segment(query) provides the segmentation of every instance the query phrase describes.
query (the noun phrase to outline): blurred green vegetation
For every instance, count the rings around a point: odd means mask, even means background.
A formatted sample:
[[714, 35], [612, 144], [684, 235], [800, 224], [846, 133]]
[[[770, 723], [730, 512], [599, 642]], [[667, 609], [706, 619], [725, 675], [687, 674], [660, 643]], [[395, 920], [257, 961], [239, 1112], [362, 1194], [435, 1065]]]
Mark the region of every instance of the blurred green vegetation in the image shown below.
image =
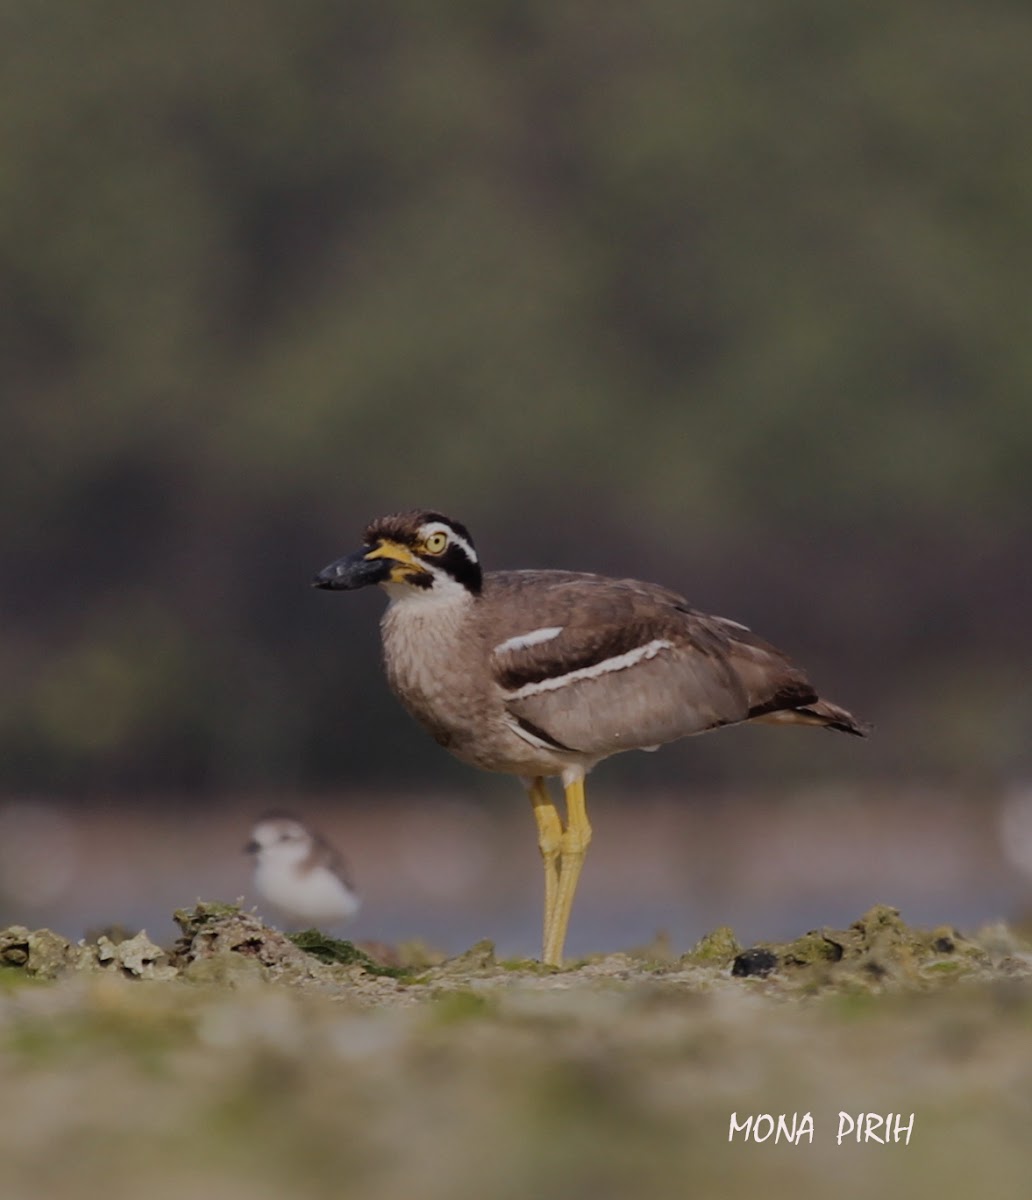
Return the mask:
[[1028, 746], [1032, 520], [1032, 276], [1029, 239], [1032, 10], [1018, 0], [863, 5], [674, 3], [370, 4], [98, 0], [87, 6], [20, 4], [0, 8], [0, 277], [6, 435], [0, 444], [4, 693], [0, 706], [0, 777], [9, 787], [62, 789], [400, 783], [421, 773], [478, 786], [397, 715], [376, 668], [375, 602], [310, 594], [310, 574], [354, 543], [368, 517], [412, 505], [438, 506], [469, 523], [490, 566], [557, 565], [649, 576], [685, 591], [695, 604], [746, 620], [806, 662], [826, 692], [880, 725], [870, 749], [758, 731], [748, 753], [729, 735], [647, 766], [650, 778], [792, 769], [992, 775], [1032, 769]]

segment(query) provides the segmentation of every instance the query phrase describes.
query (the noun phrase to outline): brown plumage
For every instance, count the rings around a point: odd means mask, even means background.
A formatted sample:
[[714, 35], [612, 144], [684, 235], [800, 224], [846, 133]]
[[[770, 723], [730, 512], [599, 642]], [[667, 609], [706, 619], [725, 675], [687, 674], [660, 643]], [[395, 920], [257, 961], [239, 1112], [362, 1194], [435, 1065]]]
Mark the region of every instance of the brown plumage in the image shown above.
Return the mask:
[[[316, 579], [316, 586], [345, 589], [380, 583], [392, 599], [381, 626], [388, 681], [406, 708], [453, 754], [481, 768], [519, 775], [529, 781], [546, 869], [545, 959], [557, 963], [577, 877], [590, 832], [583, 806], [583, 777], [599, 760], [629, 749], [652, 749], [669, 741], [742, 722], [815, 725], [863, 736], [867, 730], [845, 710], [821, 698], [802, 669], [742, 624], [696, 611], [678, 594], [655, 584], [561, 571], [506, 571], [483, 574], [468, 530], [440, 513], [422, 511], [382, 517], [367, 528], [365, 549], [328, 566]], [[569, 817], [564, 831], [545, 789], [544, 778], [558, 774], [566, 787]]]
[[[678, 594], [656, 585], [557, 571], [496, 572], [485, 576], [482, 604], [498, 645], [530, 628], [562, 626], [562, 632], [544, 642], [491, 653], [490, 666], [511, 714], [532, 722], [563, 746], [592, 757], [658, 744], [732, 724], [781, 713], [780, 722], [821, 723], [859, 735], [865, 731], [844, 710], [823, 704], [807, 676], [780, 651], [738, 623], [696, 611]], [[632, 655], [637, 648], [659, 643], [655, 653], [624, 668], [592, 674], [603, 663]], [[580, 677], [557, 688], [534, 687], [576, 672]]]

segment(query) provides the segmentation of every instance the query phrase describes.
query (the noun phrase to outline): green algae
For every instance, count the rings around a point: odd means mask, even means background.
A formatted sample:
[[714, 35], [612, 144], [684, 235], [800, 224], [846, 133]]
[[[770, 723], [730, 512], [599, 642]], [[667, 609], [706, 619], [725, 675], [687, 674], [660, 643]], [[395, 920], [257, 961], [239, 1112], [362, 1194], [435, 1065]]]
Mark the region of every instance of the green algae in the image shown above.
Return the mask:
[[19, 966], [0, 964], [0, 992], [10, 991], [16, 988], [35, 985], [43, 986], [46, 981], [29, 974]]
[[734, 930], [727, 926], [722, 926], [703, 936], [681, 960], [685, 964], [691, 963], [700, 965], [729, 963], [741, 952], [742, 948], [735, 935]]
[[324, 963], [343, 966], [357, 966], [369, 974], [393, 978], [406, 978], [412, 975], [412, 968], [390, 966], [376, 961], [372, 956], [349, 941], [333, 938], [314, 928], [288, 935], [288, 939], [301, 950]]
[[431, 1006], [431, 1020], [438, 1025], [448, 1025], [488, 1016], [494, 1012], [497, 1006], [491, 998], [481, 993], [466, 989], [455, 989], [435, 994]]
[[535, 959], [501, 959], [495, 964], [499, 970], [514, 974], [551, 975], [562, 969], [545, 963]]

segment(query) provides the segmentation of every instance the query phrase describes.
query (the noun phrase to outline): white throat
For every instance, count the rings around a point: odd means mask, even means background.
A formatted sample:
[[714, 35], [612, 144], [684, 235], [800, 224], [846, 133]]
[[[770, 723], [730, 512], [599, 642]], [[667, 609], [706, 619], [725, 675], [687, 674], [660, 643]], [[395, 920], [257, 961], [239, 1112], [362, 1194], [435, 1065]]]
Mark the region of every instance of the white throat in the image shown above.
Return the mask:
[[389, 598], [391, 608], [401, 605], [422, 611], [437, 607], [455, 608], [472, 602], [474, 597], [468, 590], [446, 573], [427, 565], [426, 569], [434, 576], [434, 582], [431, 588], [422, 588], [405, 583], [385, 582], [380, 585]]

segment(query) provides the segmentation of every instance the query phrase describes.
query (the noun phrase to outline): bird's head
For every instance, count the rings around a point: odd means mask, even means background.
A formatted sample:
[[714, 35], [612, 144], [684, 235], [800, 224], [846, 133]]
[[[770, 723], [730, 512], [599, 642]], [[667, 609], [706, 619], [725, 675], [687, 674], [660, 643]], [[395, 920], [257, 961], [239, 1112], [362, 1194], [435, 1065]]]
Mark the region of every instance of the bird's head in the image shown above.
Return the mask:
[[312, 586], [326, 589], [351, 590], [374, 584], [382, 585], [394, 599], [419, 596], [438, 597], [479, 594], [482, 582], [481, 568], [468, 530], [460, 523], [433, 511], [418, 510], [377, 518], [365, 531], [363, 549], [336, 560], [316, 575]]
[[245, 850], [257, 860], [293, 865], [303, 860], [310, 851], [313, 839], [311, 834], [302, 823], [287, 814], [275, 812], [261, 817], [253, 828]]

